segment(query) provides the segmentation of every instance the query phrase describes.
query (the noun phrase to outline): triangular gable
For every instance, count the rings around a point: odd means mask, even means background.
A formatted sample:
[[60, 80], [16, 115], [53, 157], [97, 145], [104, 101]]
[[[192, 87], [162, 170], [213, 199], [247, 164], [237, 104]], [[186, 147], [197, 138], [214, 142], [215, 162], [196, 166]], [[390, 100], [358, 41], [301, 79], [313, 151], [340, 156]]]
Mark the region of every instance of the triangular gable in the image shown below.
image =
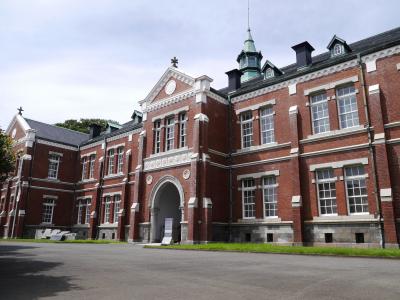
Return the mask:
[[334, 35], [329, 43], [327, 47], [327, 49], [331, 50], [335, 43], [338, 42], [340, 43], [344, 46], [346, 50], [350, 52], [351, 50], [351, 48], [350, 48], [345, 40], [341, 38], [336, 35]]
[[[175, 68], [169, 67], [161, 77], [145, 99], [139, 101], [139, 105], [145, 103], [150, 104], [155, 101], [172, 96], [173, 94], [177, 94], [183, 91], [183, 90], [192, 88], [194, 86], [195, 80], [194, 78], [184, 73], [179, 71]], [[165, 91], [166, 86], [171, 79], [174, 79], [177, 85], [172, 93], [168, 95]]]
[[16, 114], [11, 121], [8, 127], [7, 126], [6, 134], [10, 136], [14, 135], [13, 134], [13, 130], [18, 127], [24, 132], [24, 136], [26, 134], [27, 130], [31, 129], [31, 128], [24, 118], [21, 115], [17, 114]]

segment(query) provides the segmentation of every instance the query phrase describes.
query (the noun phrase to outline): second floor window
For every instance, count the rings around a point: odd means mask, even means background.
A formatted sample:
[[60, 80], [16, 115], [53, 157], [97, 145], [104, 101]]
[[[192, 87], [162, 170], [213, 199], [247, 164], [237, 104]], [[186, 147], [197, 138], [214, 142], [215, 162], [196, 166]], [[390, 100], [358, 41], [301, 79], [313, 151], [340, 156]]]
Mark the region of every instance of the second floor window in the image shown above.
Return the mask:
[[50, 154], [49, 157], [49, 163], [48, 174], [48, 178], [55, 179], [59, 178], [58, 177], [58, 175], [60, 160], [60, 155], [52, 154]]
[[358, 109], [357, 104], [355, 88], [352, 86], [341, 88], [337, 89], [337, 100], [339, 119], [341, 128], [347, 128], [357, 126], [359, 125]]
[[90, 155], [89, 170], [89, 178], [92, 179], [94, 178], [94, 174], [95, 160], [95, 155], [93, 154], [94, 155]]
[[186, 113], [181, 113], [179, 116], [179, 147], [185, 147], [186, 145], [186, 134], [187, 130], [186, 125], [187, 121], [186, 117]]
[[272, 143], [275, 141], [274, 132], [274, 113], [271, 107], [267, 108], [264, 108], [260, 110], [260, 116], [261, 136], [261, 143], [264, 144]]
[[329, 117], [327, 98], [326, 94], [325, 93], [311, 96], [311, 112], [313, 132], [315, 134], [326, 132], [330, 130]]
[[158, 120], [154, 122], [154, 153], [160, 153], [161, 149], [161, 122], [162, 121]]
[[174, 129], [175, 125], [174, 118], [169, 118], [167, 119], [166, 120], [166, 125], [165, 144], [165, 151], [168, 151], [173, 149], [174, 147]]
[[242, 148], [247, 148], [252, 146], [253, 140], [253, 123], [252, 112], [248, 111], [241, 114], [241, 122], [242, 142]]
[[114, 170], [114, 149], [110, 149], [108, 152], [108, 166], [107, 173], [108, 175], [113, 174]]
[[87, 177], [87, 166], [88, 164], [87, 157], [84, 157], [82, 160], [82, 174], [81, 179], [83, 180], [87, 178], [86, 175]]
[[316, 171], [316, 176], [318, 197], [320, 209], [320, 215], [337, 215], [336, 192], [336, 187], [335, 185], [336, 179], [334, 176], [333, 169], [321, 169]]
[[243, 218], [254, 218], [255, 216], [255, 192], [256, 188], [254, 179], [244, 179], [242, 182], [242, 190], [243, 210]]
[[119, 147], [117, 150], [118, 154], [117, 161], [117, 173], [122, 173], [123, 171], [123, 157], [124, 151], [123, 147]]

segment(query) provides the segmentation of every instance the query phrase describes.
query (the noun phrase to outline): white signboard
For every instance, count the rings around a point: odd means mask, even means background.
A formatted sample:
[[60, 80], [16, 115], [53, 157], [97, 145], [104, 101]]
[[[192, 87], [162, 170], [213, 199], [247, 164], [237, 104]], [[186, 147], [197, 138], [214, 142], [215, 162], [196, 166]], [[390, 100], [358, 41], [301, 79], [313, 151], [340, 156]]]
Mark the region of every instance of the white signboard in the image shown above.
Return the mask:
[[173, 218], [165, 218], [165, 222], [164, 237], [161, 244], [163, 245], [167, 245], [172, 244], [172, 238], [173, 222]]

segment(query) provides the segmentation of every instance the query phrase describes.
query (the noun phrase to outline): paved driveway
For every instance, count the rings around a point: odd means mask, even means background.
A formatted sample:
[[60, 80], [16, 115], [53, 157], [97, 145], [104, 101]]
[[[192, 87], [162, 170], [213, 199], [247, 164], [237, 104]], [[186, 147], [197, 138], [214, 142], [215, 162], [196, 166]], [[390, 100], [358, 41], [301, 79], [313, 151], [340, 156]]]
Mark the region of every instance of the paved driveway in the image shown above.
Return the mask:
[[220, 299], [228, 300], [239, 299], [400, 299], [400, 260], [347, 258], [267, 254], [226, 253], [146, 249], [140, 246], [126, 245], [52, 244], [16, 243], [0, 242], [0, 299], [38, 299], [42, 298], [67, 299]]

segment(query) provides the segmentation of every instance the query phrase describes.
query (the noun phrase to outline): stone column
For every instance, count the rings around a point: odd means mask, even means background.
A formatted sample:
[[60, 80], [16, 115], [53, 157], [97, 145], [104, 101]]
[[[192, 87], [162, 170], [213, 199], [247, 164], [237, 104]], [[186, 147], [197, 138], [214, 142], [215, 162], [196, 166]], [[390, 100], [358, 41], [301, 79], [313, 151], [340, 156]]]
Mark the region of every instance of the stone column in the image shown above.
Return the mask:
[[384, 128], [384, 121], [381, 106], [381, 97], [379, 84], [369, 86], [369, 102], [371, 114], [371, 124], [374, 128], [374, 139], [373, 143], [375, 152], [375, 162], [377, 177], [377, 184], [379, 188], [379, 197], [382, 215], [383, 219], [385, 247], [398, 247], [399, 243], [397, 236], [396, 221], [394, 211], [393, 199], [389, 166]]
[[297, 105], [289, 108], [290, 137], [290, 139], [292, 144], [290, 152], [291, 158], [291, 168], [292, 210], [293, 232], [293, 243], [296, 245], [303, 245], [303, 230], [302, 209], [301, 211], [302, 204], [302, 200], [300, 184], [299, 153], [300, 153], [299, 149], [298, 124], [298, 109]]
[[259, 111], [257, 110], [252, 110], [252, 115], [254, 120], [253, 123], [253, 144], [251, 145], [256, 146], [261, 145], [260, 126]]
[[126, 176], [123, 180], [124, 186], [123, 184], [122, 191], [120, 207], [120, 211], [118, 213], [118, 220], [117, 239], [121, 241], [125, 240], [125, 236], [126, 214], [126, 208], [128, 207], [129, 203], [129, 182], [128, 184], [129, 179], [129, 175], [131, 163], [131, 149], [130, 149], [126, 151], [125, 156], [125, 160], [124, 164], [123, 171]]

